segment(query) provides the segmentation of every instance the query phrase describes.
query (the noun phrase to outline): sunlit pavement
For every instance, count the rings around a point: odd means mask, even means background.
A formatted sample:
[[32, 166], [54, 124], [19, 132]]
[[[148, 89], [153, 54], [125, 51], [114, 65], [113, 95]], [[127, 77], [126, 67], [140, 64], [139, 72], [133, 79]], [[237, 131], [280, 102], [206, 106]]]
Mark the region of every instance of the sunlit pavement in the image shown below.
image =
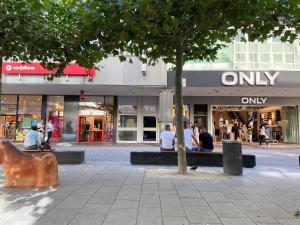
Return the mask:
[[[222, 175], [222, 168], [201, 168], [186, 177], [178, 177], [174, 175], [176, 167], [155, 167], [133, 166], [129, 164], [129, 151], [155, 151], [159, 147], [148, 145], [121, 146], [107, 145], [78, 145], [58, 144], [54, 147], [58, 151], [66, 149], [86, 150], [86, 163], [81, 165], [59, 166], [59, 172], [61, 185], [57, 188], [40, 190], [32, 189], [8, 189], [0, 188], [0, 225], [21, 225], [25, 224], [54, 225], [74, 224], [81, 225], [95, 225], [99, 224], [108, 225], [189, 225], [219, 224], [230, 225], [280, 225], [300, 225], [300, 219], [295, 216], [295, 212], [300, 209], [300, 170], [298, 158], [300, 154], [300, 146], [273, 145], [269, 148], [252, 146], [243, 146], [243, 153], [247, 154], [251, 153], [257, 155], [257, 166], [253, 169], [244, 169], [244, 175], [239, 177], [231, 177]], [[216, 151], [221, 151], [221, 146], [218, 145]], [[4, 182], [1, 175], [0, 182]]]

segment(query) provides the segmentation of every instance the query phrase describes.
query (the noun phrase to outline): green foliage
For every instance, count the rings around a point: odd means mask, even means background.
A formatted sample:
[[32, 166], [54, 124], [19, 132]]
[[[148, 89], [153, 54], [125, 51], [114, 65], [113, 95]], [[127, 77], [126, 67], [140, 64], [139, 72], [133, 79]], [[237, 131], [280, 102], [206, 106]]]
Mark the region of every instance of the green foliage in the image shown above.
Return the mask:
[[[87, 1], [65, 0], [2, 0], [0, 3], [0, 56], [7, 60], [23, 61], [27, 62], [37, 60], [41, 62], [44, 67], [57, 70], [56, 75], [60, 75], [67, 64], [73, 61], [83, 66], [90, 68], [96, 63], [108, 55], [101, 46], [103, 42], [112, 49], [109, 40], [103, 40], [95, 41], [94, 31], [101, 28], [99, 25], [94, 28], [95, 23], [91, 23], [92, 9], [88, 7]], [[98, 3], [98, 9], [102, 6]]]
[[[282, 41], [294, 41], [300, 28], [299, 25], [300, 0], [211, 0], [207, 1], [191, 0], [126, 0], [120, 1], [116, 0], [114, 1], [109, 1], [107, 8], [112, 7], [106, 12], [114, 14], [112, 15], [106, 14], [107, 18], [112, 17], [113, 22], [112, 27], [108, 21], [110, 29], [104, 29], [111, 38], [117, 38], [120, 43], [127, 42], [126, 51], [140, 57], [142, 61], [154, 62], [161, 57], [165, 62], [175, 64], [176, 60], [175, 53], [178, 46], [182, 46], [183, 50], [183, 57], [184, 61], [193, 60], [202, 60], [211, 61], [215, 59], [219, 49], [222, 48], [236, 36], [240, 32], [248, 35], [250, 41], [258, 40], [262, 41], [271, 36], [281, 36]], [[287, 28], [292, 28], [295, 30], [287, 30]], [[100, 10], [97, 14], [103, 14]]]

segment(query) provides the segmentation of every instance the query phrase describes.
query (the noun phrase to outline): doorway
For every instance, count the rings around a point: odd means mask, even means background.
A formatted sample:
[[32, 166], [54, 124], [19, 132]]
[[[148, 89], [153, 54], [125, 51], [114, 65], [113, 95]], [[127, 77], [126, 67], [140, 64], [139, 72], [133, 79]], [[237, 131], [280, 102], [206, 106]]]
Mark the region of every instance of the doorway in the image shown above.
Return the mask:
[[104, 116], [79, 116], [78, 120], [79, 120], [77, 136], [77, 142], [100, 142], [104, 143], [104, 131], [105, 125], [104, 120]]
[[16, 116], [14, 115], [1, 115], [0, 118], [0, 139], [5, 139], [3, 138], [10, 140], [15, 140], [16, 136]]

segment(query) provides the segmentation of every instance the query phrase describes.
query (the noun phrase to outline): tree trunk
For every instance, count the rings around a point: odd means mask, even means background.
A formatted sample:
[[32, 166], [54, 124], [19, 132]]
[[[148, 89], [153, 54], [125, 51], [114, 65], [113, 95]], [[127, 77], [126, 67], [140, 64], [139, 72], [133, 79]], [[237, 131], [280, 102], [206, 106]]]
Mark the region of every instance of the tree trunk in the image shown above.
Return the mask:
[[178, 161], [178, 174], [181, 175], [185, 175], [187, 172], [186, 154], [185, 149], [184, 142], [183, 121], [183, 107], [182, 86], [182, 81], [183, 59], [183, 50], [182, 46], [179, 45], [177, 49], [176, 50], [176, 68], [175, 89], [175, 96], [176, 118], [176, 122], [175, 120], [176, 128], [177, 141]]

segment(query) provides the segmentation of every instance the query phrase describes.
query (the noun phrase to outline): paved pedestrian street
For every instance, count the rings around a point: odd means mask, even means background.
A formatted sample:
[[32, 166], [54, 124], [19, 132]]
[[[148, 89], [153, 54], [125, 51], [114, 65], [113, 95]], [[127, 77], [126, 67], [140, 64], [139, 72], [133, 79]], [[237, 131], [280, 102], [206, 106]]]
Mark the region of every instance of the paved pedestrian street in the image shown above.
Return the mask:
[[[7, 225], [106, 225], [226, 225], [300, 225], [300, 218], [295, 217], [295, 212], [300, 209], [300, 169], [297, 156], [300, 155], [300, 148], [296, 147], [268, 148], [245, 147], [244, 152], [257, 154], [257, 167], [253, 169], [244, 169], [244, 175], [237, 177], [223, 175], [221, 168], [202, 167], [184, 177], [176, 175], [176, 167], [140, 166], [133, 166], [129, 164], [129, 152], [139, 150], [153, 150], [157, 148], [152, 146], [89, 146], [70, 146], [69, 148], [86, 150], [86, 163], [79, 165], [59, 165], [60, 187], [48, 189], [10, 189], [0, 188], [0, 225]], [[0, 176], [1, 184], [4, 178]], [[2, 166], [0, 171], [2, 175]]]

